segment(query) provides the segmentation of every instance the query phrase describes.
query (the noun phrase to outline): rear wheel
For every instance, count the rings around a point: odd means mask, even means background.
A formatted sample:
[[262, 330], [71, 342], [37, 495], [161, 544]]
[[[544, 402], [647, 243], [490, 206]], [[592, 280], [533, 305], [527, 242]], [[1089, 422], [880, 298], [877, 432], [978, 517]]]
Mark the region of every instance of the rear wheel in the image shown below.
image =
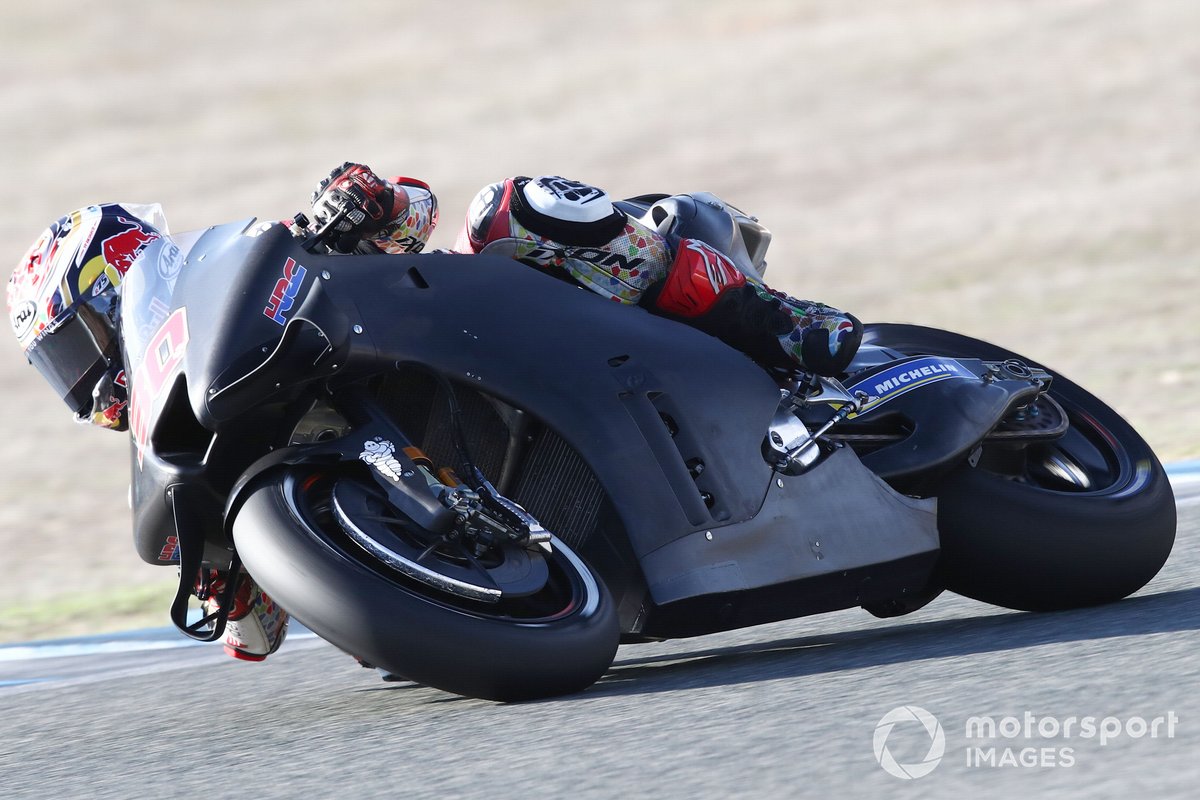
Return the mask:
[[548, 547], [514, 545], [484, 553], [438, 540], [392, 515], [369, 479], [354, 472], [322, 472], [298, 466], [275, 476], [251, 492], [234, 521], [234, 538], [241, 558], [257, 582], [296, 618], [326, 640], [376, 666], [424, 684], [460, 694], [494, 700], [521, 700], [579, 691], [594, 683], [611, 664], [620, 636], [612, 596], [581, 559], [555, 538]]
[[[1049, 370], [1055, 377], [1048, 393], [1066, 415], [1070, 426], [1061, 438], [1029, 444], [998, 442], [986, 444], [976, 468], [963, 464], [938, 486], [938, 524], [943, 548], [938, 570], [942, 581], [949, 590], [989, 603], [1022, 610], [1064, 609], [1113, 601], [1137, 591], [1156, 575], [1168, 557], [1174, 540], [1176, 519], [1173, 491], [1157, 458], [1139, 434], [1107, 405], [1074, 383]], [[864, 340], [909, 354], [932, 354], [1000, 360], [1014, 358], [1037, 364], [989, 343], [940, 330], [908, 325], [869, 325]]]

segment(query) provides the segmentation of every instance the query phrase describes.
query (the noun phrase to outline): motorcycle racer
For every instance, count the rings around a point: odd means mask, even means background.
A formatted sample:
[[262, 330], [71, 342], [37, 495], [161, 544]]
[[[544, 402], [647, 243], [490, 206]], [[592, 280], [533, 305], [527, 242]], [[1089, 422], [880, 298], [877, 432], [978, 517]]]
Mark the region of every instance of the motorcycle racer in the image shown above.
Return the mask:
[[[121, 431], [128, 430], [128, 388], [120, 348], [120, 287], [129, 267], [148, 246], [168, 233], [160, 206], [105, 202], [79, 209], [54, 221], [34, 242], [10, 277], [7, 289], [7, 307], [12, 328], [29, 362], [34, 365], [71, 409], [77, 421]], [[261, 660], [279, 648], [287, 634], [288, 614], [269, 599], [245, 572], [240, 572], [234, 605], [228, 616], [224, 641], [226, 653], [243, 660]], [[215, 611], [227, 578], [212, 571], [195, 588], [208, 614]]]
[[[575, 283], [613, 301], [689, 324], [742, 351], [766, 367], [802, 368], [825, 376], [843, 372], [860, 344], [861, 324], [852, 315], [778, 292], [740, 270], [729, 257], [701, 240], [668, 236], [619, 210], [601, 188], [555, 176], [510, 178], [484, 187], [472, 202], [455, 248], [459, 252], [503, 255]], [[10, 323], [26, 355], [81, 421], [116, 430], [127, 430], [129, 397], [119, 339], [121, 283], [130, 266], [149, 245], [168, 234], [161, 207], [107, 202], [79, 209], [53, 222], [33, 243], [8, 282], [7, 300]], [[348, 162], [332, 171], [312, 195], [311, 212], [316, 223], [333, 230], [332, 247], [341, 252], [413, 254], [424, 248], [438, 220], [437, 199], [427, 184], [411, 178], [383, 179], [363, 165]], [[278, 649], [286, 635], [289, 616], [242, 571], [226, 626], [225, 651], [238, 659], [261, 660]], [[194, 587], [208, 614], [214, 612], [230, 576], [209, 570]]]
[[[699, 239], [668, 237], [615, 207], [604, 189], [556, 176], [513, 177], [484, 187], [471, 204], [455, 246], [457, 252], [501, 254], [569, 280], [617, 303], [641, 306], [652, 313], [689, 324], [724, 341], [768, 367], [796, 368], [832, 377], [843, 372], [857, 350], [862, 337], [862, 325], [854, 316], [819, 303], [792, 298], [741, 272], [730, 258]], [[318, 225], [333, 224], [337, 237], [334, 247], [343, 252], [420, 252], [437, 222], [437, 202], [427, 184], [406, 177], [385, 181], [364, 165], [346, 162], [321, 181], [312, 198], [312, 214]]]
[[119, 289], [126, 272], [140, 253], [167, 230], [160, 206], [108, 203], [80, 208], [51, 223], [34, 242], [11, 275], [7, 286], [7, 308], [12, 329], [26, 356], [70, 408], [77, 420], [117, 430], [126, 430], [128, 398], [119, 347]]

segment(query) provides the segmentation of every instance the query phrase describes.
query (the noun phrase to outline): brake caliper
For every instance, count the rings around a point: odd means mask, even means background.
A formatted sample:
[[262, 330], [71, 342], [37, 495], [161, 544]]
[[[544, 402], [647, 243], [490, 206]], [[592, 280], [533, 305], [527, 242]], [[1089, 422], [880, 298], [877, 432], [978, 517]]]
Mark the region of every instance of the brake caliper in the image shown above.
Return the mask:
[[457, 529], [464, 536], [485, 548], [511, 542], [522, 545], [550, 542], [551, 536], [536, 519], [518, 504], [500, 494], [476, 467], [474, 471], [477, 487], [473, 490], [461, 485], [447, 488], [442, 495], [442, 501], [457, 517]]

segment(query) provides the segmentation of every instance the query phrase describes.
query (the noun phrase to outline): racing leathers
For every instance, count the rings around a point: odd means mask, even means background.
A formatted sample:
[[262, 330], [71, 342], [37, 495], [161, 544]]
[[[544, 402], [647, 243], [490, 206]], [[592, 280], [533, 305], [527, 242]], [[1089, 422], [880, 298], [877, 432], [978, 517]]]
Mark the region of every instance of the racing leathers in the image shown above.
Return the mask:
[[[767, 367], [798, 368], [832, 377], [844, 372], [862, 340], [861, 323], [851, 315], [819, 303], [795, 299], [743, 273], [729, 257], [702, 240], [667, 236], [615, 207], [607, 193], [597, 187], [556, 176], [514, 177], [484, 187], [473, 200], [454, 249], [459, 252], [503, 255], [570, 280], [610, 300], [689, 324], [735, 347]], [[312, 213], [318, 225], [331, 224], [335, 232], [334, 247], [345, 252], [416, 252], [422, 249], [437, 219], [437, 203], [427, 184], [408, 178], [382, 179], [360, 164], [347, 163], [334, 170], [313, 195]]]
[[564, 275], [604, 297], [689, 324], [724, 341], [768, 367], [799, 367], [825, 376], [843, 373], [861, 340], [861, 325], [853, 316], [821, 304], [792, 298], [741, 272], [729, 257], [697, 238], [670, 238], [614, 207], [603, 189], [555, 176], [533, 178], [515, 177], [485, 187], [475, 198], [455, 248], [463, 252], [503, 254], [539, 268]]

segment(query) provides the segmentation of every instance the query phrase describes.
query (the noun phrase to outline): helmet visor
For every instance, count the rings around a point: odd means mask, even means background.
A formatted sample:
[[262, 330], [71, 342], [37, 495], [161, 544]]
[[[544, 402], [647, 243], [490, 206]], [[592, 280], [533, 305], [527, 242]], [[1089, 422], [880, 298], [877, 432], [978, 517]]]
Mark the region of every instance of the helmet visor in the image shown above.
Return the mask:
[[93, 388], [104, 374], [111, 360], [117, 357], [119, 349], [115, 326], [108, 311], [108, 298], [96, 298], [93, 302], [81, 304], [76, 313], [68, 317], [51, 332], [45, 333], [31, 344], [26, 353], [29, 360], [76, 415], [91, 410]]

